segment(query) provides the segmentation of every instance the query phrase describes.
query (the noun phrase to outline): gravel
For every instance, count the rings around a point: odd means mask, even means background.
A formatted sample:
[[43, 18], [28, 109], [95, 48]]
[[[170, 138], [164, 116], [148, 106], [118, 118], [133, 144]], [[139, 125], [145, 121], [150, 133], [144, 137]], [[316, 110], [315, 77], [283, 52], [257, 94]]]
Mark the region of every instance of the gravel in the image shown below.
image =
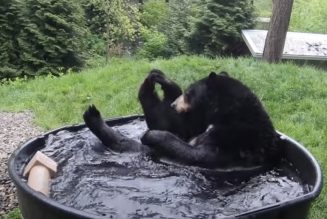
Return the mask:
[[17, 148], [23, 143], [29, 139], [38, 135], [42, 133], [41, 129], [37, 128], [33, 123], [33, 114], [29, 112], [11, 113], [7, 112], [0, 112], [0, 216], [7, 213], [18, 205], [15, 193], [15, 188], [10, 178], [7, 170], [7, 166], [8, 160], [12, 152]]

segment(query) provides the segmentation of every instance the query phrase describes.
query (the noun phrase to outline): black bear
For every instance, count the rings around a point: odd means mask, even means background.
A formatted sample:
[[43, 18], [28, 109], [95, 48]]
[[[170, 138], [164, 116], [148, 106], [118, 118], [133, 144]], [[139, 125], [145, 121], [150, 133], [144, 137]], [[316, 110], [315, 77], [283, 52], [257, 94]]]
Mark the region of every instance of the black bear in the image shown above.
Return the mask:
[[[181, 90], [178, 85], [165, 77], [163, 73], [158, 70], [152, 70], [141, 86], [139, 93], [139, 98], [150, 130], [141, 138], [142, 144], [133, 141], [112, 130], [103, 120], [100, 114], [94, 106], [90, 107], [84, 114], [84, 120], [90, 129], [105, 145], [116, 151], [150, 151], [184, 164], [210, 168], [234, 166], [249, 166], [267, 164], [272, 164], [280, 158], [281, 152], [278, 142], [279, 138], [268, 115], [255, 95], [244, 85], [239, 81], [228, 76], [228, 74], [223, 72], [219, 74], [212, 73], [207, 77], [194, 83], [181, 95]], [[165, 97], [161, 101], [154, 89], [155, 83], [161, 84]]]
[[275, 131], [270, 119], [256, 95], [246, 86], [236, 79], [229, 77], [227, 73], [223, 72], [219, 74], [212, 72], [209, 76], [192, 84], [184, 93], [174, 101], [171, 105], [178, 113], [183, 114], [188, 113], [194, 117], [199, 116], [204, 119], [206, 127], [212, 127], [195, 138], [190, 144], [182, 140], [171, 132], [154, 130], [149, 130], [142, 138], [142, 143], [149, 146], [163, 155], [186, 164], [207, 167], [225, 167], [233, 165], [249, 166], [265, 164], [272, 164], [279, 160], [281, 156], [282, 150], [279, 143], [279, 136]]

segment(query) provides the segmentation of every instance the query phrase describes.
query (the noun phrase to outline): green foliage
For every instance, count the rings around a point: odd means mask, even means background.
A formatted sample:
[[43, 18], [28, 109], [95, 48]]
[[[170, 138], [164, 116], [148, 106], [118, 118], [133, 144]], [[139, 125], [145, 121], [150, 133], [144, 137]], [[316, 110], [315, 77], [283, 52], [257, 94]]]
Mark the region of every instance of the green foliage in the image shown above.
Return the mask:
[[171, 0], [169, 4], [168, 18], [163, 25], [163, 31], [167, 37], [167, 55], [172, 56], [184, 54], [189, 54], [189, 48], [187, 42], [188, 37], [190, 33], [191, 25], [192, 10], [195, 5], [194, 1], [190, 0]]
[[36, 75], [50, 73], [58, 73], [59, 71], [82, 67], [84, 62], [83, 57], [83, 49], [84, 45], [83, 40], [83, 13], [76, 0], [71, 1], [67, 0], [52, 1], [46, 0], [25, 0], [26, 7], [23, 13], [25, 20], [23, 26], [24, 26], [19, 35], [18, 40], [20, 48], [20, 58], [22, 62], [23, 72], [26, 75]]
[[17, 36], [21, 27], [20, 23], [22, 20], [19, 13], [19, 9], [21, 6], [18, 1], [14, 0], [1, 0], [0, 9], [0, 69], [0, 78], [10, 77], [14, 77], [19, 76], [20, 72], [19, 73], [18, 69], [20, 65], [19, 54], [19, 49], [17, 40]]
[[[144, 45], [148, 46], [149, 44], [158, 46], [158, 53], [165, 57], [176, 56], [176, 55], [197, 53], [211, 56], [222, 55], [233, 55], [240, 54], [245, 46], [242, 42], [240, 33], [241, 29], [250, 28], [254, 25], [254, 10], [249, 0], [234, 0], [230, 1], [216, 0], [208, 0], [204, 1], [196, 0], [170, 0], [168, 6], [167, 13], [163, 8], [163, 1], [155, 0], [150, 0], [145, 4], [143, 12], [141, 16], [143, 22], [146, 28], [152, 30], [153, 39], [143, 38]], [[148, 54], [142, 57], [148, 57], [152, 55], [155, 46], [150, 46], [152, 51], [147, 51], [148, 48], [143, 47], [141, 50], [142, 54]], [[158, 30], [166, 36], [166, 48], [162, 49], [163, 37], [155, 37], [159, 35], [154, 30]], [[168, 15], [160, 17], [160, 10]], [[156, 39], [161, 41], [155, 43]], [[158, 56], [152, 56], [153, 59]]]
[[231, 0], [227, 1], [223, 0], [208, 0], [202, 17], [196, 21], [189, 41], [191, 49], [196, 53], [210, 55], [208, 56], [227, 55], [234, 55], [238, 54], [238, 50], [242, 42], [240, 33], [242, 29], [251, 29], [254, 25], [254, 10], [252, 5], [249, 0]]
[[[136, 39], [137, 35], [136, 36], [137, 31], [139, 18], [138, 11], [138, 7], [129, 4], [127, 0], [112, 0], [110, 1], [105, 1], [104, 7], [107, 15], [107, 21], [106, 26], [107, 30], [106, 34], [107, 34], [106, 38], [114, 43], [126, 41], [128, 42], [132, 42]], [[112, 17], [108, 17], [109, 14]]]
[[[102, 39], [105, 45], [102, 49], [99, 54], [105, 53], [109, 55], [109, 53], [121, 53], [128, 48], [135, 47], [136, 42], [139, 37], [140, 21], [138, 5], [131, 2], [127, 0], [89, 0], [83, 0], [83, 5], [87, 22], [87, 25], [90, 30], [92, 34], [92, 39], [98, 38], [97, 43], [95, 46], [99, 46]], [[99, 47], [91, 49], [97, 51], [101, 48]]]
[[167, 36], [161, 31], [163, 23], [167, 20], [168, 16], [167, 12], [168, 6], [164, 0], [148, 0], [143, 4], [142, 9], [140, 15], [140, 20], [142, 25], [140, 28], [140, 40], [139, 47], [136, 51], [136, 57], [141, 58], [153, 59], [159, 57], [166, 57], [166, 52]]
[[105, 51], [106, 46], [106, 42], [104, 38], [96, 34], [87, 33], [86, 40], [85, 39], [87, 51], [89, 57], [92, 57], [89, 59], [92, 59], [97, 56], [102, 56], [103, 58], [106, 54], [106, 49]]
[[153, 58], [164, 57], [166, 56], [166, 49], [167, 39], [166, 35], [160, 32], [155, 29], [148, 29], [144, 27], [141, 30], [141, 34], [143, 41], [143, 42], [139, 50], [137, 51], [136, 56], [140, 58], [155, 59]]
[[169, 17], [168, 14], [168, 6], [165, 0], [149, 0], [144, 3], [142, 10], [141, 17], [141, 21], [143, 25], [149, 28], [160, 28], [163, 22]]
[[101, 0], [81, 0], [82, 6], [84, 10], [85, 14], [85, 18], [86, 24], [92, 34], [96, 35], [103, 36], [106, 31], [106, 29], [107, 15], [105, 10], [103, 7], [105, 1]]
[[83, 66], [84, 60], [83, 56], [84, 48], [84, 44], [83, 37], [85, 33], [83, 29], [84, 28], [83, 13], [79, 5], [77, 0], [70, 1], [68, 0], [28, 0], [24, 1], [14, 0], [9, 0], [0, 5], [0, 23], [1, 27], [0, 42], [0, 47], [1, 51], [0, 56], [1, 63], [0, 72], [0, 79], [27, 75], [32, 76], [50, 73], [55, 74], [61, 71], [65, 71], [71, 68], [77, 69]]
[[169, 57], [182, 54], [188, 54], [189, 50], [187, 42], [187, 38], [190, 33], [191, 20], [199, 6], [198, 1], [192, 0], [170, 0], [169, 4], [162, 0], [149, 0], [144, 4], [143, 11], [141, 15], [141, 20], [144, 25], [144, 27], [141, 34], [143, 43], [137, 53], [138, 57], [154, 58], [159, 57]]

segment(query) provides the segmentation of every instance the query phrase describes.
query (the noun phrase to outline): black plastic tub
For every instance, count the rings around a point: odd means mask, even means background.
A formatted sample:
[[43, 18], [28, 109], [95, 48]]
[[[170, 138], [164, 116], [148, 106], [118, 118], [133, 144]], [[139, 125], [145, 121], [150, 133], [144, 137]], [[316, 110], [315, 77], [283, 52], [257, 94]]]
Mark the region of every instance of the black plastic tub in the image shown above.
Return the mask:
[[[26, 181], [22, 180], [22, 176], [23, 168], [35, 152], [43, 148], [45, 144], [45, 140], [49, 134], [54, 134], [62, 130], [68, 130], [74, 132], [85, 128], [85, 125], [78, 125], [61, 128], [50, 132], [30, 140], [13, 153], [9, 161], [9, 173], [16, 186], [19, 206], [24, 219], [64, 219], [87, 218], [107, 218], [101, 217], [69, 207], [63, 205], [33, 190], [27, 186]], [[301, 144], [281, 133], [280, 134], [286, 149], [286, 159], [291, 162], [298, 171], [301, 179], [309, 188], [307, 193], [299, 197], [290, 200], [284, 201], [258, 209], [239, 214], [227, 218], [242, 218], [287, 219], [303, 219], [307, 217], [312, 201], [320, 194], [322, 187], [322, 175], [320, 167], [315, 159]], [[110, 125], [117, 125], [125, 123], [135, 119], [142, 118], [142, 116], [130, 116], [106, 121]]]

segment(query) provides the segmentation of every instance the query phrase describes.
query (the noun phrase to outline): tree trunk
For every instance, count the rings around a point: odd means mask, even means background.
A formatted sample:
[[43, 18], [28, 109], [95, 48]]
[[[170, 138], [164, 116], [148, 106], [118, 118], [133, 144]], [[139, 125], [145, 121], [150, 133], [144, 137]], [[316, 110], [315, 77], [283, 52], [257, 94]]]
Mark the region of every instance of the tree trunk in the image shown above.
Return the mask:
[[263, 54], [263, 59], [271, 63], [276, 63], [280, 61], [283, 53], [285, 41], [290, 20], [293, 2], [293, 0], [273, 0], [273, 14], [271, 18], [270, 25], [266, 39]]

